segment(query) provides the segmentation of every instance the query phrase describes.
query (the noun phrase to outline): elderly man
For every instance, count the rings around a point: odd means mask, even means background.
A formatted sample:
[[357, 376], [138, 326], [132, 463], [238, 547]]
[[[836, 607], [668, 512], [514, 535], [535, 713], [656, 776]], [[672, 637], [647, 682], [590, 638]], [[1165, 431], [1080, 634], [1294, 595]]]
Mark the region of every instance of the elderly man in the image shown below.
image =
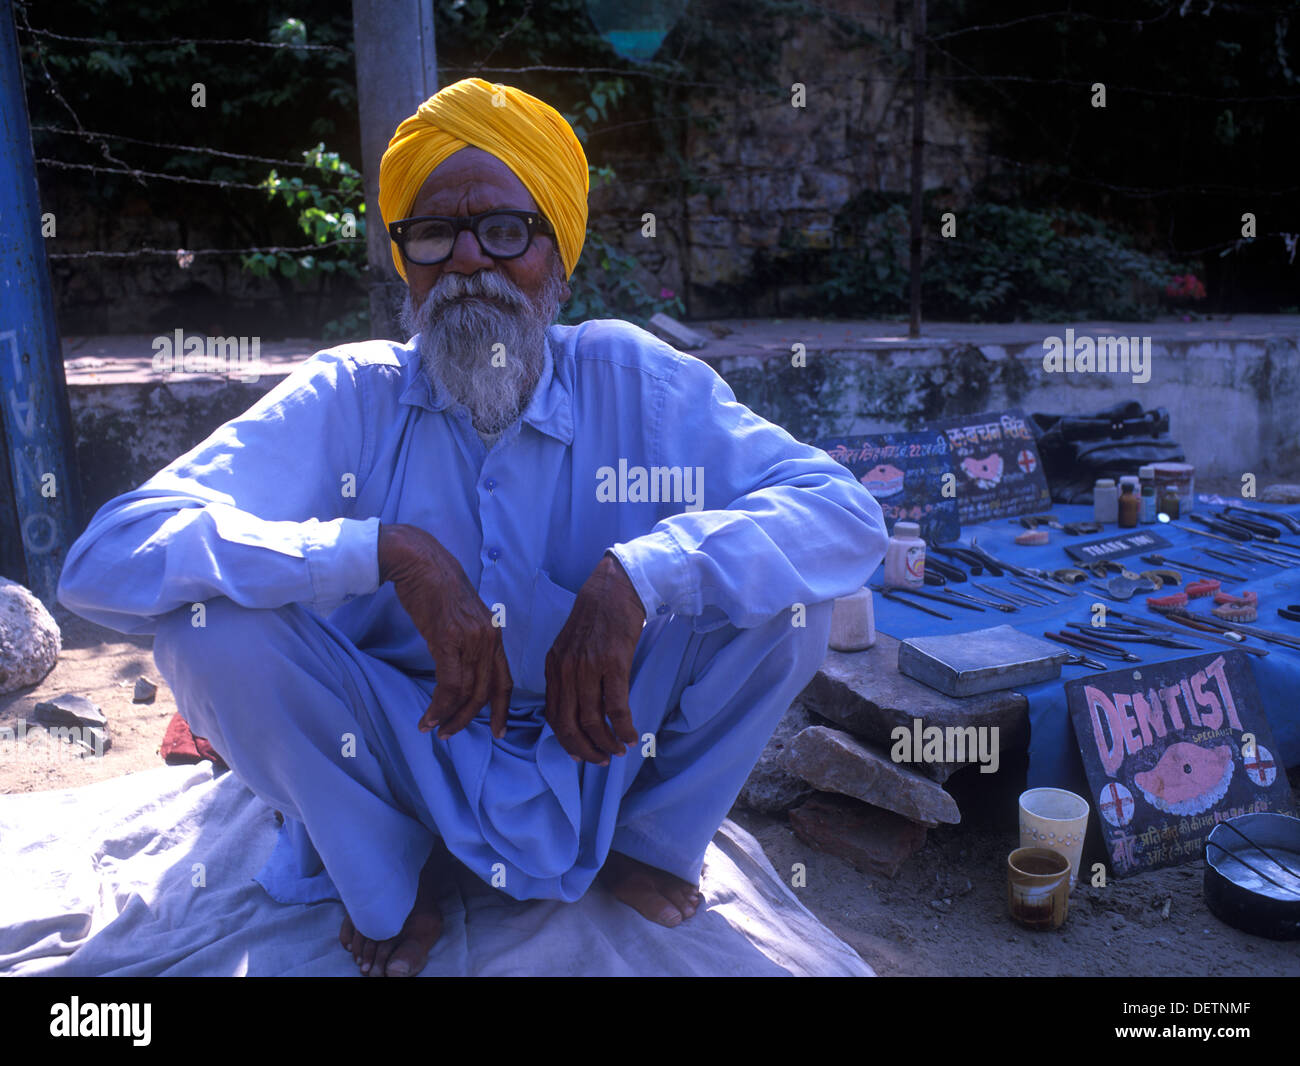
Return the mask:
[[155, 658], [194, 734], [206, 737], [243, 782], [286, 817], [276, 848], [257, 880], [281, 902], [343, 901], [342, 943], [370, 975], [417, 974], [441, 931], [435, 841], [484, 880], [518, 899], [578, 900], [596, 879], [651, 921], [675, 926], [697, 910], [702, 856], [785, 708], [818, 667], [828, 641], [830, 600], [860, 587], [884, 555], [881, 508], [843, 467], [747, 410], [707, 365], [618, 320], [552, 326], [585, 237], [588, 166], [579, 142], [558, 112], [519, 90], [471, 79], [444, 88], [398, 127], [380, 166], [380, 205], [408, 291], [409, 342], [347, 344], [315, 355], [255, 405], [142, 485], [104, 506], [69, 552], [58, 598], [77, 614], [127, 632], [155, 632]]

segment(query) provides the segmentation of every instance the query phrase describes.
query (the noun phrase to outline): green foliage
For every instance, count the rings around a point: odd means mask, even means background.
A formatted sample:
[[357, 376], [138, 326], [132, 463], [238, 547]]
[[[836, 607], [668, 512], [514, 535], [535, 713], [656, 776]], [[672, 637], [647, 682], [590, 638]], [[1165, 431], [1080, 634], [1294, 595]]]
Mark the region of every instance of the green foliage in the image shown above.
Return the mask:
[[322, 142], [303, 152], [304, 160], [315, 167], [318, 176], [309, 182], [297, 177], [283, 178], [273, 169], [261, 184], [266, 188], [269, 198], [279, 198], [297, 213], [297, 225], [312, 243], [323, 246], [334, 245], [340, 253], [331, 258], [285, 253], [255, 253], [243, 258], [244, 267], [262, 278], [276, 271], [286, 277], [294, 277], [300, 272], [342, 273], [358, 279], [365, 260], [365, 207], [362, 175], [335, 152], [326, 152]]
[[594, 318], [622, 317], [644, 327], [657, 311], [678, 316], [684, 315], [684, 304], [678, 295], [655, 295], [646, 289], [639, 278], [640, 264], [635, 256], [621, 250], [598, 232], [588, 230], [583, 253], [570, 283], [573, 295], [563, 308], [560, 321], [571, 324]]
[[[1158, 296], [1173, 275], [1186, 268], [1133, 249], [1127, 239], [1104, 223], [1081, 212], [977, 203], [958, 213], [956, 237], [929, 239], [922, 277], [922, 300], [926, 318], [972, 321], [1049, 321], [1073, 318], [1151, 319], [1156, 312]], [[836, 312], [851, 315], [899, 315], [907, 313], [909, 290], [909, 243], [908, 210], [899, 202], [865, 216], [848, 238], [854, 246], [837, 250], [829, 259], [830, 275], [818, 289]]]
[[[317, 176], [308, 181], [298, 177], [283, 178], [273, 169], [262, 183], [271, 199], [279, 198], [296, 213], [298, 226], [311, 243], [321, 246], [322, 253], [257, 252], [242, 256], [242, 268], [261, 278], [277, 274], [286, 279], [327, 279], [336, 274], [360, 282], [366, 258], [363, 176], [335, 152], [327, 152], [320, 142], [314, 148], [302, 152], [304, 160], [315, 167]], [[362, 317], [368, 320], [364, 294], [356, 285], [344, 297], [344, 314], [326, 321], [321, 328], [324, 339], [350, 339], [367, 335], [368, 327], [360, 329]]]
[[[928, 30], [940, 45], [930, 53], [930, 74], [955, 77], [951, 90], [989, 125], [989, 154], [1019, 161], [1021, 166], [1003, 168], [996, 200], [1051, 204], [1100, 216], [1120, 230], [1139, 235], [1153, 247], [1203, 249], [1197, 269], [1217, 310], [1273, 310], [1290, 301], [1300, 276], [1278, 236], [1298, 229], [1290, 158], [1282, 147], [1293, 124], [1296, 75], [1290, 58], [1300, 40], [1296, 1], [1275, 5], [1171, 4], [1163, 0], [1133, 0], [1125, 5], [1052, 5], [1058, 17], [1038, 17], [1030, 5], [1022, 17], [1009, 18], [1004, 0], [955, 0], [930, 6]], [[1268, 204], [1270, 238], [1253, 246], [1235, 242], [1236, 219], [1254, 203]], [[1089, 87], [1097, 81], [1108, 86], [1107, 108], [1089, 106]], [[972, 26], [992, 27], [978, 32], [957, 32]], [[1217, 248], [1229, 251], [1226, 261], [1212, 253]]]
[[841, 213], [841, 223], [847, 215], [852, 221], [847, 235], [841, 239], [850, 247], [838, 249], [829, 255], [826, 265], [827, 275], [818, 287], [818, 294], [826, 300], [831, 312], [857, 316], [894, 315], [906, 312], [909, 280], [908, 267], [908, 211], [900, 202], [882, 206], [872, 214], [857, 216], [851, 209]]

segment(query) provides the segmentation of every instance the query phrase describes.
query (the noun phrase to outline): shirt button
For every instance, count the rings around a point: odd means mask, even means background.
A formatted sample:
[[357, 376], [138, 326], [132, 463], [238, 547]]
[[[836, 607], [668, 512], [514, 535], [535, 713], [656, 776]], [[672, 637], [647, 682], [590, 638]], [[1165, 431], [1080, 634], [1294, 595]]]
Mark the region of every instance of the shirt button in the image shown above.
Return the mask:
[[489, 558], [494, 561], [498, 559], [501, 554], [499, 549], [494, 547], [489, 550], [487, 554]]
[[485, 482], [485, 487], [490, 493], [493, 492], [498, 482], [493, 478], [488, 478]]
[[662, 615], [668, 613], [669, 609], [668, 604], [660, 604], [657, 610], [657, 614]]

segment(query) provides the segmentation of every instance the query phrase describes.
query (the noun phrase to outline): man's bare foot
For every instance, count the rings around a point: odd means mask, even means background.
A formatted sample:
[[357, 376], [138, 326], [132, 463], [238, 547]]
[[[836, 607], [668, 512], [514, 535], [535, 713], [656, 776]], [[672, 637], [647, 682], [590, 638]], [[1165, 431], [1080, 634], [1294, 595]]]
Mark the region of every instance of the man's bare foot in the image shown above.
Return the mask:
[[619, 853], [611, 851], [599, 876], [601, 881], [619, 900], [632, 907], [647, 919], [668, 927], [675, 927], [695, 913], [702, 899], [697, 886], [674, 875]]
[[419, 974], [425, 966], [429, 952], [440, 937], [443, 926], [443, 918], [437, 902], [436, 879], [433, 872], [434, 860], [432, 854], [421, 873], [416, 901], [399, 934], [387, 940], [376, 941], [361, 935], [345, 912], [339, 939], [344, 948], [351, 951], [363, 974], [371, 976], [413, 976]]

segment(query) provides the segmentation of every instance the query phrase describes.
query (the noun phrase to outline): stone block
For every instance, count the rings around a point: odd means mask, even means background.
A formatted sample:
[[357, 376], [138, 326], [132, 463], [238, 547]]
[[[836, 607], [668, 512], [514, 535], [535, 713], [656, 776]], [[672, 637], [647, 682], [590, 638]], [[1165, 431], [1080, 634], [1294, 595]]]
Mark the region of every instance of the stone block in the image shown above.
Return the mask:
[[793, 830], [800, 839], [819, 850], [839, 857], [861, 872], [894, 878], [905, 861], [924, 845], [928, 833], [924, 826], [890, 811], [831, 793], [818, 793], [802, 805], [790, 811], [788, 816]]
[[[799, 696], [809, 710], [864, 740], [888, 748], [893, 744], [892, 731], [900, 726], [912, 731], [914, 718], [921, 720], [921, 727], [998, 727], [998, 750], [1023, 750], [1028, 741], [1028, 702], [1021, 693], [1008, 689], [961, 698], [949, 697], [897, 671], [899, 640], [878, 630], [874, 647], [858, 652], [829, 651], [818, 673]], [[935, 763], [923, 765], [927, 775], [941, 781], [960, 766]]]
[[753, 810], [769, 814], [783, 813], [810, 796], [813, 790], [801, 779], [782, 768], [780, 761], [793, 737], [812, 724], [812, 718], [802, 704], [796, 701], [791, 706], [774, 732], [737, 798], [737, 802]]
[[[1300, 484], [1277, 483], [1268, 486], [1260, 492], [1259, 501], [1263, 503], [1296, 504], [1300, 502]], [[1244, 506], [1251, 506], [1247, 501]]]
[[941, 823], [959, 823], [961, 818], [956, 802], [940, 785], [910, 769], [892, 762], [886, 754], [868, 747], [847, 733], [821, 726], [811, 726], [797, 734], [784, 753], [781, 766], [817, 789], [846, 795], [889, 810], [915, 821], [931, 826]]
[[37, 597], [21, 584], [0, 577], [0, 695], [38, 684], [54, 667], [61, 649], [61, 632], [55, 620]]

